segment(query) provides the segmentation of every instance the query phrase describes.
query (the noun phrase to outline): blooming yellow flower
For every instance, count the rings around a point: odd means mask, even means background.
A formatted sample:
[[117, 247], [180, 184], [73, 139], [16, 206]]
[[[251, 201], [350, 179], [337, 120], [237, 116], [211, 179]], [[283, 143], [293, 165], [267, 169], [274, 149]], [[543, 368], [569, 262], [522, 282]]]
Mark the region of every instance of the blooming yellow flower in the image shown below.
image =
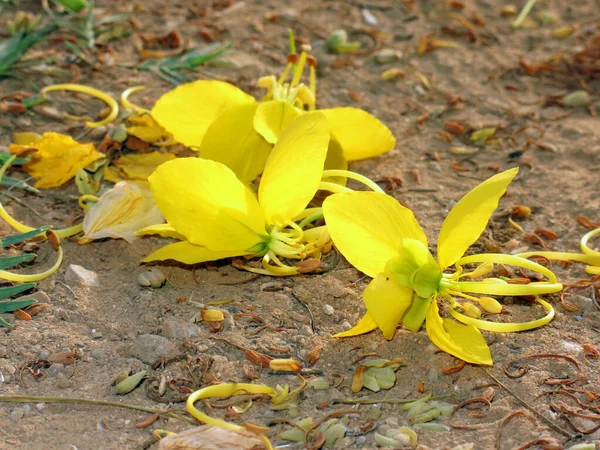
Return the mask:
[[[235, 86], [221, 81], [201, 80], [182, 85], [163, 95], [156, 103], [152, 110], [152, 117], [179, 142], [199, 151], [201, 157], [224, 163], [244, 182], [250, 182], [262, 172], [269, 153], [286, 128], [298, 116], [316, 108], [316, 89], [315, 60], [304, 52], [299, 57], [294, 54], [290, 56], [288, 65], [279, 80], [272, 76], [261, 78], [258, 85], [268, 90], [267, 95], [259, 102]], [[325, 165], [325, 169], [347, 169], [347, 161], [358, 160], [377, 156], [394, 148], [396, 141], [389, 129], [375, 117], [360, 109], [347, 107], [319, 110], [326, 116], [331, 132], [331, 147]], [[302, 73], [307, 62], [311, 72], [310, 88], [300, 82]], [[291, 67], [295, 67], [291, 81], [287, 81]]]
[[236, 177], [232, 170], [221, 163], [200, 158], [180, 158], [164, 163], [149, 178], [150, 186], [157, 204], [167, 221], [167, 226], [148, 227], [143, 232], [184, 239], [160, 249], [145, 258], [143, 262], [171, 259], [189, 264], [243, 255], [259, 256], [263, 258], [264, 273], [282, 275], [298, 273], [296, 268], [285, 265], [279, 258], [303, 259], [316, 249], [316, 243], [325, 244], [329, 239], [328, 234], [323, 243], [323, 233], [305, 232], [295, 223], [320, 186], [330, 135], [328, 123], [323, 113], [315, 112], [299, 116], [284, 132], [270, 154], [259, 186], [258, 197]]
[[26, 148], [32, 147], [38, 150], [32, 160], [23, 166], [25, 171], [37, 179], [35, 186], [41, 188], [51, 188], [61, 186], [75, 176], [78, 170], [85, 168], [95, 161], [104, 157], [105, 155], [97, 151], [92, 143], [79, 143], [69, 136], [53, 132], [46, 132], [37, 140], [32, 133], [27, 133], [32, 140], [26, 142], [21, 139], [19, 144], [12, 144], [8, 147], [11, 153], [18, 154]]
[[[328, 230], [335, 245], [352, 265], [373, 278], [362, 296], [368, 312], [353, 329], [337, 334], [336, 337], [354, 336], [379, 328], [387, 339], [391, 339], [399, 323], [412, 331], [418, 331], [425, 320], [427, 333], [434, 344], [444, 351], [467, 362], [488, 365], [492, 364], [490, 350], [478, 329], [504, 332], [519, 331], [538, 327], [550, 321], [554, 313], [552, 306], [538, 297], [538, 301], [549, 312], [545, 317], [535, 321], [517, 324], [488, 322], [477, 318], [481, 313], [474, 305], [466, 303], [460, 306], [455, 297], [476, 302], [489, 313], [499, 313], [502, 308], [496, 300], [490, 297], [478, 297], [468, 294], [499, 295], [536, 295], [561, 291], [562, 286], [550, 270], [529, 260], [515, 256], [499, 254], [483, 254], [463, 256], [466, 250], [480, 236], [508, 185], [517, 173], [518, 169], [512, 169], [496, 175], [480, 184], [462, 198], [449, 213], [442, 226], [438, 240], [438, 257], [437, 262], [429, 251], [426, 236], [410, 210], [403, 207], [393, 198], [376, 192], [356, 192], [335, 194], [324, 201], [323, 210]], [[480, 281], [462, 281], [461, 278], [481, 278], [494, 269], [494, 263], [513, 265], [537, 272], [549, 280], [525, 285], [510, 284], [501, 278], [487, 278]], [[462, 324], [440, 317], [437, 299], [449, 300], [448, 312]], [[463, 266], [474, 263], [483, 263], [472, 272], [464, 272]], [[444, 273], [452, 264], [456, 267], [455, 273]], [[462, 308], [465, 314], [458, 312], [456, 308]]]

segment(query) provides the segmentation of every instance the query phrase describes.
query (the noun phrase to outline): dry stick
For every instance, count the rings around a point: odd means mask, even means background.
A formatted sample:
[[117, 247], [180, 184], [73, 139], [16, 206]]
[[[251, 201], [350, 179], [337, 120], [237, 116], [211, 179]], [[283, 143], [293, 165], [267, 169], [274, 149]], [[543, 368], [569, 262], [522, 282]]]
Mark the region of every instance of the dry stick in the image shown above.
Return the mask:
[[539, 418], [547, 425], [555, 431], [567, 437], [569, 441], [574, 440], [578, 438], [578, 436], [573, 434], [561, 427], [557, 425], [549, 419], [539, 412], [532, 406], [524, 400], [520, 398], [517, 394], [500, 381], [485, 368], [481, 367], [482, 371], [490, 377], [495, 382], [501, 387], [515, 398], [520, 403], [533, 413]]
[[81, 398], [56, 397], [52, 396], [33, 396], [11, 395], [0, 395], [0, 402], [15, 403], [59, 403], [82, 404], [101, 406], [115, 407], [136, 410], [144, 412], [156, 414], [177, 419], [192, 424], [197, 424], [197, 420], [169, 411], [165, 411], [153, 408], [128, 404]]

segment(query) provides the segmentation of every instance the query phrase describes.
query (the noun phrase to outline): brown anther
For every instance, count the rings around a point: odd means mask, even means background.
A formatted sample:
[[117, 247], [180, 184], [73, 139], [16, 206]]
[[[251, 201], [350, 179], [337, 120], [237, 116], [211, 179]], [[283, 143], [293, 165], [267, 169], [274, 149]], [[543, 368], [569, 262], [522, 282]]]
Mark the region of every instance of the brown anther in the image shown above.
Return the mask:
[[297, 63], [299, 58], [298, 54], [294, 53], [290, 53], [292, 54], [288, 54], [287, 61], [291, 64], [295, 64]]
[[46, 232], [46, 236], [51, 244], [54, 250], [57, 251], [60, 247], [60, 239], [53, 230], [49, 230]]
[[24, 149], [17, 154], [17, 157], [22, 158], [26, 157], [33, 154], [37, 153], [38, 149], [34, 147], [29, 147]]
[[307, 55], [306, 63], [308, 67], [311, 67], [316, 68], [317, 66], [317, 61], [315, 57], [311, 55], [309, 55], [308, 57]]

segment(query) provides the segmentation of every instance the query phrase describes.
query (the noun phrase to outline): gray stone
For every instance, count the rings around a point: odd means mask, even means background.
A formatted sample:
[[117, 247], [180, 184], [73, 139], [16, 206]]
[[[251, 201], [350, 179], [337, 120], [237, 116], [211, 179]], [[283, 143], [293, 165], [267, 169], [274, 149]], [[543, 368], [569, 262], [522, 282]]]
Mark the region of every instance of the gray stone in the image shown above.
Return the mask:
[[95, 272], [78, 265], [72, 264], [67, 268], [65, 275], [65, 281], [67, 285], [74, 286], [97, 287], [101, 285]]
[[11, 419], [16, 422], [24, 417], [26, 412], [25, 409], [21, 407], [16, 407], [18, 408], [14, 408], [11, 412]]
[[592, 312], [597, 310], [596, 306], [591, 298], [580, 295], [575, 295], [574, 299], [579, 307], [580, 312]]
[[132, 356], [136, 357], [145, 363], [150, 364], [154, 363], [161, 356], [167, 359], [172, 358], [177, 356], [179, 352], [176, 344], [161, 336], [148, 334], [138, 336], [131, 352]]
[[329, 316], [333, 315], [335, 310], [334, 309], [331, 305], [327, 304], [325, 304], [323, 308], [324, 314]]
[[165, 337], [179, 339], [183, 339], [192, 337], [200, 332], [200, 328], [194, 324], [190, 323], [174, 318], [168, 318], [164, 320], [162, 333]]
[[50, 303], [50, 299], [46, 293], [42, 291], [38, 291], [36, 292], [28, 295], [24, 295], [17, 298], [12, 301], [16, 301], [29, 299], [33, 299], [37, 301], [35, 302], [42, 303]]

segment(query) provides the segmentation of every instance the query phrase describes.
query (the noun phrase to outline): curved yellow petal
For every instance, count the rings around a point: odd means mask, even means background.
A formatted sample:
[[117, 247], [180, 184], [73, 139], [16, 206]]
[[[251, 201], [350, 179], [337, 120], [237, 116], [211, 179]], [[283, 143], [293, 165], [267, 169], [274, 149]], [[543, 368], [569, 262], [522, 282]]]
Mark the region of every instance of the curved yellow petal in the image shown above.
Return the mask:
[[376, 329], [377, 328], [377, 324], [373, 318], [367, 312], [354, 327], [346, 331], [338, 333], [332, 336], [333, 338], [351, 337], [367, 333]]
[[[327, 155], [324, 166], [324, 170], [348, 170], [348, 163], [344, 155], [343, 149], [339, 143], [334, 139], [330, 139]], [[334, 177], [327, 180], [344, 186], [347, 184], [348, 179], [344, 177]]]
[[262, 173], [272, 146], [257, 133], [254, 128], [254, 117], [258, 105], [254, 102], [233, 107], [225, 112], [208, 127], [200, 148], [200, 157], [220, 162], [228, 167], [245, 183], [249, 183]]
[[[150, 153], [132, 154], [127, 154], [113, 161], [112, 164], [119, 169], [127, 177], [132, 180], [147, 180], [149, 176], [153, 173], [156, 168], [165, 162], [175, 159], [175, 155], [171, 153], [163, 153], [156, 151]], [[108, 179], [106, 173], [104, 178]]]
[[258, 193], [260, 205], [264, 212], [265, 218], [270, 225], [284, 225], [297, 215], [303, 211], [316, 192], [321, 179], [329, 142], [329, 128], [325, 117], [318, 112], [304, 114], [295, 119], [284, 132], [270, 154], [266, 164], [260, 184]]
[[385, 338], [389, 340], [393, 338], [396, 328], [401, 321], [412, 300], [413, 292], [411, 289], [396, 283], [385, 274], [378, 274], [368, 285], [363, 294], [363, 299], [369, 314], [373, 319], [382, 331]]
[[172, 238], [180, 240], [185, 240], [185, 236], [179, 233], [168, 223], [158, 224], [148, 226], [136, 231], [136, 235], [158, 235], [162, 237], [168, 238]]
[[375, 117], [365, 111], [356, 108], [346, 107], [321, 110], [326, 116], [331, 128], [331, 134], [341, 145], [344, 150], [345, 157], [349, 161], [364, 159], [374, 157], [393, 149], [396, 145], [396, 141], [389, 128]]
[[434, 300], [429, 308], [426, 319], [426, 330], [429, 337], [433, 344], [443, 351], [469, 363], [484, 365], [492, 365], [493, 363], [489, 348], [483, 337], [477, 328], [472, 325], [463, 325], [448, 319], [443, 319], [440, 317], [437, 302], [434, 298]]
[[268, 142], [272, 144], [276, 143], [285, 129], [290, 125], [293, 120], [301, 114], [293, 105], [283, 100], [273, 100], [260, 103], [254, 116], [254, 129]]
[[199, 158], [179, 158], [163, 164], [149, 177], [150, 186], [157, 204], [169, 224], [194, 244], [204, 246], [211, 250], [220, 251], [243, 251], [267, 239], [263, 215], [253, 192], [240, 181], [230, 169], [220, 163]]
[[245, 251], [213, 251], [209, 250], [205, 247], [192, 244], [188, 241], [182, 241], [167, 245], [155, 251], [141, 261], [143, 263], [158, 261], [173, 260], [190, 265], [208, 261], [213, 261], [230, 257], [245, 255]]
[[175, 140], [187, 146], [195, 148], [200, 147], [203, 137], [210, 124], [229, 108], [240, 105], [254, 103], [255, 99], [238, 88], [228, 83], [212, 80], [201, 80], [181, 85], [163, 95], [152, 108], [151, 115], [165, 130], [172, 134]]
[[479, 237], [486, 227], [491, 215], [497, 207], [500, 199], [513, 179], [518, 174], [518, 168], [514, 168], [495, 175], [478, 185], [464, 196], [451, 210], [442, 225], [438, 240], [438, 261], [441, 267], [445, 268], [451, 265], [461, 258], [465, 252]]
[[328, 230], [335, 245], [349, 262], [359, 270], [372, 277], [383, 272], [386, 264], [391, 258], [398, 254], [398, 248], [403, 238], [413, 238], [427, 245], [427, 240], [423, 231], [417, 222], [412, 211], [402, 206], [393, 198], [387, 195], [376, 192], [354, 192], [335, 194], [327, 198], [323, 204], [323, 211]]

